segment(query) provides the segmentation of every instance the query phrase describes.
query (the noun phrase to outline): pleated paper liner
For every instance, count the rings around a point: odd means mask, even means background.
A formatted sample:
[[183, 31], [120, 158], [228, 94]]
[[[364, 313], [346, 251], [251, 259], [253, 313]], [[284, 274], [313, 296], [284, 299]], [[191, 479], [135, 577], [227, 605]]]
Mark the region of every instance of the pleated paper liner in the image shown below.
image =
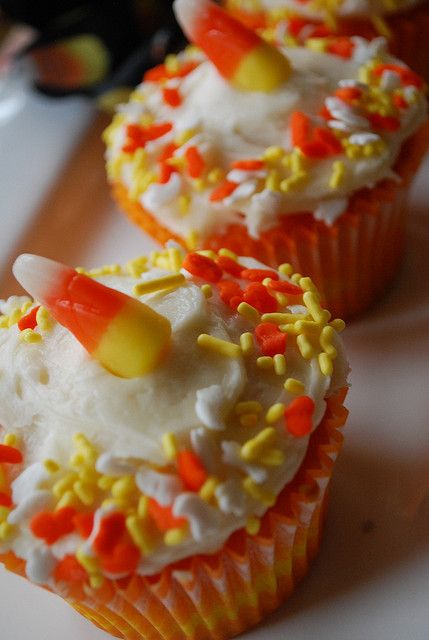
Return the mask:
[[[255, 625], [284, 602], [307, 572], [319, 548], [326, 509], [329, 485], [335, 461], [342, 445], [343, 437], [341, 431], [348, 413], [343, 404], [347, 389], [343, 389], [327, 399], [327, 407], [323, 420], [310, 438], [307, 454], [294, 480], [284, 488], [273, 507], [268, 510], [262, 519], [260, 532], [253, 536], [241, 530], [232, 535], [221, 550], [213, 555], [197, 556], [167, 568], [153, 577], [134, 576], [128, 579], [114, 581], [108, 580], [96, 591], [87, 585], [58, 583], [54, 591], [89, 620], [112, 635], [129, 640], [223, 640], [234, 636]], [[10, 570], [25, 577], [25, 563], [10, 553], [0, 557], [0, 561]]]
[[[373, 188], [360, 190], [351, 197], [347, 211], [331, 226], [314, 219], [313, 214], [279, 215], [279, 223], [274, 227], [262, 233], [258, 239], [250, 237], [244, 224], [232, 224], [221, 232], [205, 239], [198, 248], [228, 248], [240, 255], [250, 255], [264, 263], [275, 267], [284, 262], [291, 263], [295, 271], [312, 278], [321, 293], [323, 304], [336, 316], [347, 318], [360, 314], [379, 298], [394, 277], [400, 264], [403, 251], [405, 223], [408, 211], [407, 196], [414, 176], [417, 171], [429, 143], [429, 122], [404, 144], [399, 158], [394, 168], [402, 180], [400, 185], [394, 180], [383, 180]], [[130, 199], [126, 189], [120, 182], [113, 184], [113, 194], [120, 208], [137, 224], [153, 238], [162, 244], [173, 238], [184, 245], [185, 240], [168, 230], [137, 202]]]
[[[389, 50], [427, 80], [429, 80], [429, 40], [427, 36], [429, 27], [429, 2], [424, 2], [419, 6], [390, 15], [383, 16], [383, 20], [389, 33], [388, 39]], [[356, 18], [338, 19], [337, 23], [336, 34], [347, 36], [357, 35], [369, 39], [383, 35], [374, 25], [370, 18]], [[249, 27], [256, 30], [266, 28], [272, 21], [261, 11], [247, 11], [238, 7], [237, 2], [225, 0], [224, 4], [232, 14]]]

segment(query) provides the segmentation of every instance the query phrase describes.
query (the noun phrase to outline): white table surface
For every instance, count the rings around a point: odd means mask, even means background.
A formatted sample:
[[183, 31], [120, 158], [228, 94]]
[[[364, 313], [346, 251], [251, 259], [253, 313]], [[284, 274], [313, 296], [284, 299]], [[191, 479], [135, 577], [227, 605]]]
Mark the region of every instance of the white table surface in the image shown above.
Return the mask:
[[[429, 640], [429, 499], [425, 496], [429, 487], [429, 263], [428, 158], [413, 192], [405, 264], [395, 284], [376, 308], [346, 329], [344, 336], [352, 369], [352, 386], [347, 403], [351, 413], [345, 430], [346, 442], [335, 471], [326, 530], [321, 552], [311, 572], [288, 603], [257, 628], [240, 637], [247, 640]], [[0, 568], [0, 640], [106, 640], [110, 637], [89, 624], [58, 598]], [[154, 246], [116, 211], [113, 205], [91, 221], [92, 233], [80, 239], [79, 230], [86, 221], [77, 219], [71, 232], [76, 242], [72, 257], [75, 264], [93, 265], [125, 260]], [[10, 252], [21, 250], [19, 239], [31, 217], [30, 197], [34, 203], [40, 200], [41, 192], [34, 175], [36, 164], [19, 149], [19, 164], [10, 159], [5, 175], [15, 182], [19, 173], [21, 183], [27, 194], [26, 202], [15, 202], [13, 215], [5, 216], [3, 203], [0, 258], [9, 258]], [[58, 106], [55, 136], [59, 146], [67, 143], [64, 125], [76, 108], [63, 104], [62, 111]], [[45, 155], [38, 149], [44, 184], [54, 176], [53, 162], [47, 169]], [[62, 239], [52, 236], [53, 254], [62, 259]], [[2, 156], [3, 139], [0, 131], [1, 195], [6, 187]], [[76, 131], [87, 120], [86, 106], [75, 121]], [[52, 130], [45, 113], [42, 118], [45, 133]], [[0, 259], [0, 280], [7, 278]], [[49, 154], [57, 145], [50, 143]], [[53, 233], [47, 227], [42, 233]], [[31, 250], [28, 240], [25, 250]]]

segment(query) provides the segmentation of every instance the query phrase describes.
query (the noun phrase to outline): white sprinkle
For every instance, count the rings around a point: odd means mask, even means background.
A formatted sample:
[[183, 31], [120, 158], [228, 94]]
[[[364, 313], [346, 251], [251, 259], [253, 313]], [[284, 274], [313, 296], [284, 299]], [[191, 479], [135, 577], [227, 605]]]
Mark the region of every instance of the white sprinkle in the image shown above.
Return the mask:
[[349, 142], [356, 145], [363, 146], [369, 143], [377, 142], [381, 139], [379, 135], [374, 133], [368, 132], [364, 132], [360, 133], [357, 133], [350, 135]]
[[189, 521], [192, 536], [197, 542], [202, 541], [214, 533], [222, 529], [223, 515], [219, 510], [211, 506], [196, 494], [187, 492], [180, 495], [176, 498], [173, 507], [173, 514], [177, 517], [184, 517]]
[[47, 491], [36, 491], [34, 494], [24, 498], [14, 510], [8, 515], [8, 522], [13, 525], [18, 524], [30, 518], [39, 512], [50, 508], [53, 504], [53, 497], [51, 493]]
[[256, 188], [256, 182], [251, 180], [242, 183], [231, 193], [232, 194], [223, 200], [223, 201], [226, 206], [230, 206], [239, 200], [247, 198], [255, 192]]
[[101, 474], [110, 476], [119, 477], [126, 475], [134, 474], [137, 465], [132, 463], [125, 458], [122, 458], [108, 452], [105, 452], [99, 456], [96, 462], [96, 470]]
[[164, 473], [160, 473], [145, 467], [140, 467], [135, 477], [136, 483], [138, 487], [144, 494], [154, 498], [157, 502], [163, 506], [167, 506], [171, 504], [176, 497], [182, 492], [184, 488], [180, 479], [176, 476]]
[[168, 204], [179, 195], [182, 187], [182, 179], [179, 173], [175, 172], [171, 176], [168, 182], [164, 184], [154, 183], [150, 184], [141, 197], [141, 204], [151, 210], [155, 209], [158, 207]]
[[240, 184], [248, 180], [257, 179], [264, 179], [267, 175], [267, 171], [263, 170], [253, 170], [249, 171], [237, 169], [233, 169], [226, 176], [229, 181], [238, 183]]
[[41, 547], [31, 552], [26, 564], [26, 575], [31, 582], [38, 584], [46, 584], [51, 576], [53, 570], [57, 563], [57, 561], [52, 554], [49, 548]]

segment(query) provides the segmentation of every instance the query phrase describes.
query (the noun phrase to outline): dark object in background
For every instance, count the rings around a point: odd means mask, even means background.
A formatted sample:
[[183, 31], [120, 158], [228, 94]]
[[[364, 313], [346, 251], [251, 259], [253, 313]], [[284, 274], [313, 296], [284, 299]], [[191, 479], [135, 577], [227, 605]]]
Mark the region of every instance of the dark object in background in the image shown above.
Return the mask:
[[34, 28], [36, 35], [32, 43], [19, 53], [20, 56], [29, 56], [34, 63], [36, 87], [48, 95], [58, 96], [76, 93], [97, 96], [125, 87], [133, 87], [140, 81], [145, 70], [161, 62], [167, 53], [179, 50], [185, 41], [172, 12], [172, 0], [0, 0], [0, 9], [9, 22], [25, 24]]

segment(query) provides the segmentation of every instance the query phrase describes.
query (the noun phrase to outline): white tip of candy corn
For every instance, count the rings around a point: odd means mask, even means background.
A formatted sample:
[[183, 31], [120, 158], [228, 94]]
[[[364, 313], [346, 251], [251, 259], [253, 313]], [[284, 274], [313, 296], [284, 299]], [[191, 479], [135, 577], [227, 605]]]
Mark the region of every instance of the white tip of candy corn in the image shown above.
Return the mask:
[[71, 269], [56, 261], [43, 257], [31, 254], [21, 254], [15, 261], [12, 270], [16, 279], [29, 294], [36, 300], [40, 302], [44, 302], [49, 292], [53, 290], [61, 277], [65, 273]]
[[208, 7], [213, 4], [208, 0], [175, 0], [173, 7], [177, 20], [188, 38], [193, 42], [194, 32], [194, 27], [198, 22], [199, 18]]

